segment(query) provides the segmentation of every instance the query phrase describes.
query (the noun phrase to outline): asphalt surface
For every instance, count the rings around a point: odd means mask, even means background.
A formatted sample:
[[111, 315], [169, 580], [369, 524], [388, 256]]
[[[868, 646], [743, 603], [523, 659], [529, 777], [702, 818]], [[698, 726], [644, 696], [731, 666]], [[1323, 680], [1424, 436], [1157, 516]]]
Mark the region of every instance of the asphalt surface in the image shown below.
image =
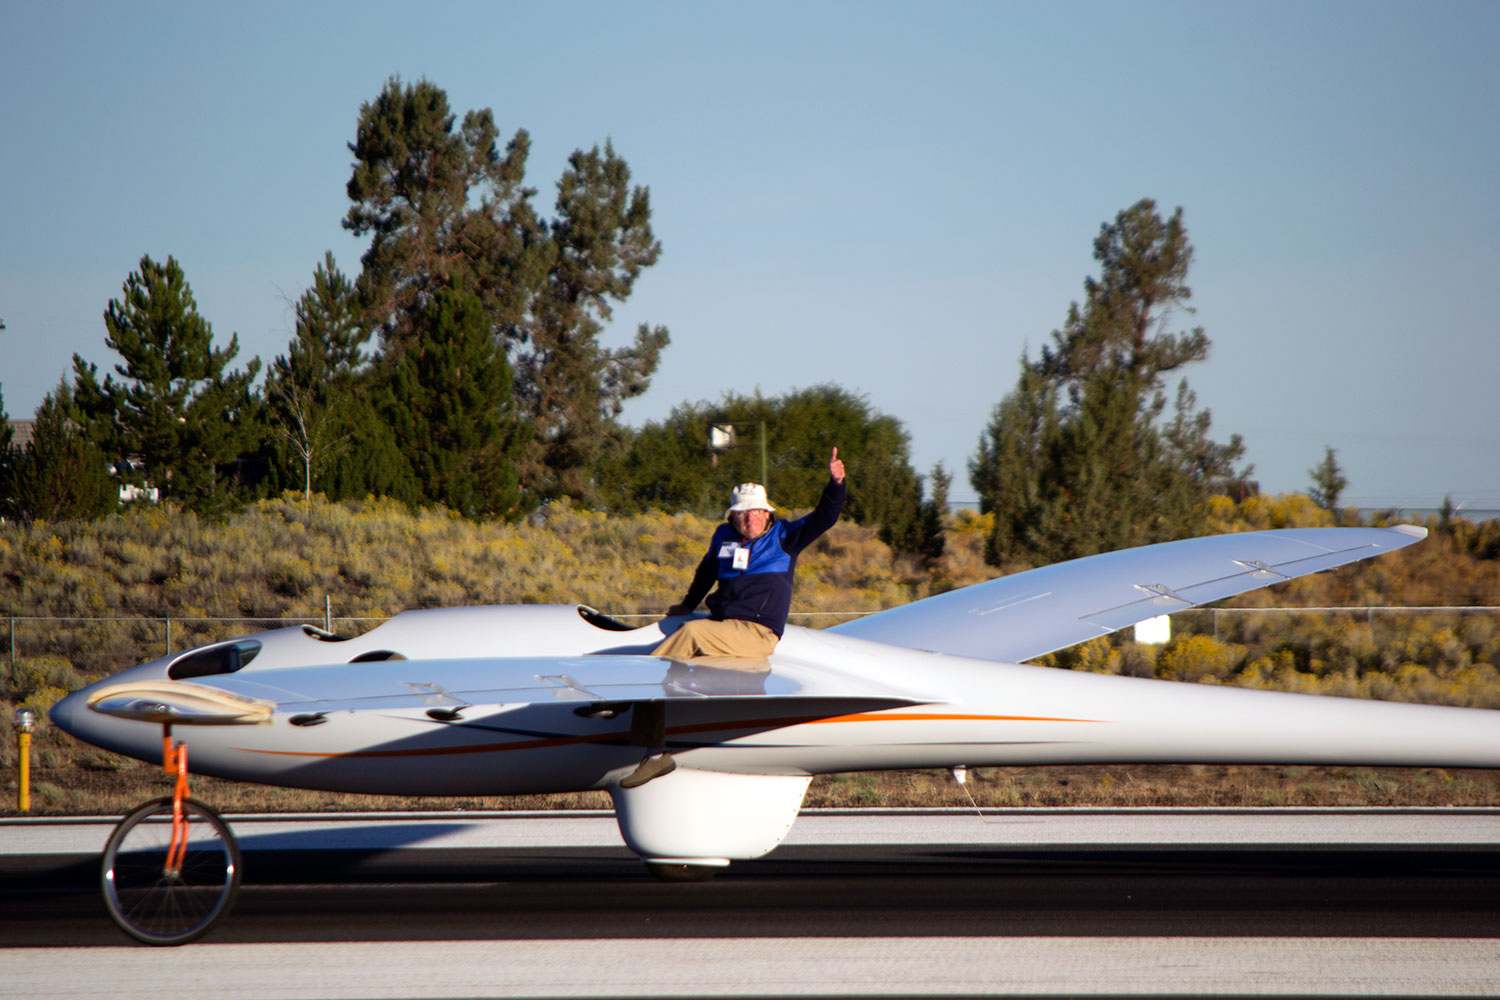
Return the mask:
[[[933, 995], [970, 992], [1141, 994], [1166, 992], [1435, 994], [1500, 992], [1500, 813], [1047, 814], [1040, 812], [1001, 829], [953, 815], [833, 816], [800, 820], [790, 840], [766, 859], [735, 864], [707, 883], [659, 883], [625, 848], [608, 844], [608, 817], [582, 817], [566, 829], [466, 819], [346, 821], [315, 830], [238, 821], [246, 879], [234, 911], [199, 944], [171, 950], [134, 946], [109, 922], [98, 894], [96, 856], [80, 848], [108, 827], [0, 828], [0, 968], [12, 967], [24, 995], [146, 995], [164, 968], [191, 982], [188, 953], [203, 957], [205, 982], [223, 996], [407, 996], [812, 993]], [[450, 981], [456, 963], [478, 963], [485, 971]], [[226, 992], [227, 982], [248, 975], [244, 993]], [[272, 970], [301, 969], [288, 980], [267, 977]], [[914, 844], [902, 825], [928, 834]]]

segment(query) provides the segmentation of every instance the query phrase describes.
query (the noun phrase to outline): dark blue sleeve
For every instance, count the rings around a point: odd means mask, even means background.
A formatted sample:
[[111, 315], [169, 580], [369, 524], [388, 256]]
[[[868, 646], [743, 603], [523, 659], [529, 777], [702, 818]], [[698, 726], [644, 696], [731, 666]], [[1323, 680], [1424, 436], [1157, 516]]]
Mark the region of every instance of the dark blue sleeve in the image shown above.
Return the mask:
[[846, 485], [830, 478], [814, 510], [802, 518], [788, 525], [782, 542], [783, 549], [794, 556], [814, 541], [837, 522], [846, 498]]

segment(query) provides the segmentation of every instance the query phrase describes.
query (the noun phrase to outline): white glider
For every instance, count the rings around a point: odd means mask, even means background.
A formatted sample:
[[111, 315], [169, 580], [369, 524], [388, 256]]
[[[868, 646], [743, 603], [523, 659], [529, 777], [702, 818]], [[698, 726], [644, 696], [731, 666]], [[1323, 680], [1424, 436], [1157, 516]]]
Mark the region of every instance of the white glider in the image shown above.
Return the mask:
[[[581, 606], [505, 606], [405, 612], [359, 637], [343, 639], [308, 626], [280, 629], [179, 653], [126, 670], [64, 699], [50, 713], [57, 726], [89, 743], [147, 761], [163, 760], [162, 724], [190, 725], [194, 772], [274, 785], [364, 793], [474, 796], [605, 788], [613, 799], [623, 840], [658, 872], [704, 872], [772, 851], [792, 825], [813, 774], [859, 770], [1070, 763], [1217, 762], [1500, 767], [1500, 712], [1288, 694], [1083, 673], [1023, 665], [1019, 662], [1156, 616], [1398, 549], [1426, 537], [1421, 527], [1253, 531], [1166, 543], [1076, 560], [975, 585], [821, 631], [789, 627], [765, 671], [667, 661], [647, 654], [682, 618], [632, 629]], [[662, 703], [675, 771], [634, 789], [618, 785], [644, 754], [630, 739], [631, 712], [642, 703]]]

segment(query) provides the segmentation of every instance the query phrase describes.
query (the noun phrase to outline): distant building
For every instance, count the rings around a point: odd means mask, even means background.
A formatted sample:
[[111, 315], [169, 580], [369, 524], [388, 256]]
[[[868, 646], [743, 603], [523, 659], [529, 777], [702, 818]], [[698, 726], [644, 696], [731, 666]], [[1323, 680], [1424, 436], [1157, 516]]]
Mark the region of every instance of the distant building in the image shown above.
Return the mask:
[[[138, 485], [128, 482], [122, 482], [119, 487], [119, 499], [122, 504], [144, 499], [151, 503], [159, 502], [159, 489], [149, 483]], [[112, 476], [118, 478], [143, 468], [143, 464], [137, 459], [132, 458], [113, 463], [109, 467]]]
[[17, 419], [7, 421], [13, 436], [11, 445], [18, 450], [23, 449], [31, 441], [34, 431], [35, 419]]

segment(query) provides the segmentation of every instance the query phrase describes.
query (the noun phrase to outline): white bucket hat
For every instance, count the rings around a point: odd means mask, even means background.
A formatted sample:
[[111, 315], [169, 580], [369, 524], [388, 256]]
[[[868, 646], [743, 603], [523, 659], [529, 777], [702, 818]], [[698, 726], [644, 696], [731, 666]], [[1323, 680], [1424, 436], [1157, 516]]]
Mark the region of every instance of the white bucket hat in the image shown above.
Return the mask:
[[774, 509], [769, 504], [765, 487], [757, 483], [745, 483], [733, 488], [731, 496], [731, 504], [724, 514], [726, 519], [734, 512], [740, 511], [761, 510], [774, 513]]

